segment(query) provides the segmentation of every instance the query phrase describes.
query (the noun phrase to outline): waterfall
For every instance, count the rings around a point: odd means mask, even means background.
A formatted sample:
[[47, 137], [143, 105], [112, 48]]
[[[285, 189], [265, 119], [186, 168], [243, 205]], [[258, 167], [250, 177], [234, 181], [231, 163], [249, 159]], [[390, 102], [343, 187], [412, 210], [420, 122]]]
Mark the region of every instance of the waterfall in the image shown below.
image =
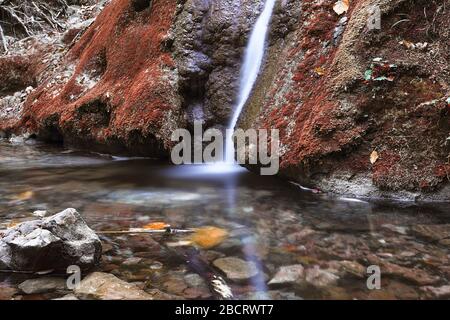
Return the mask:
[[274, 6], [276, 0], [266, 0], [263, 10], [255, 24], [252, 31], [245, 51], [245, 55], [242, 67], [240, 73], [240, 82], [238, 98], [238, 102], [234, 110], [232, 118], [227, 131], [225, 147], [225, 158], [227, 163], [234, 163], [235, 161], [234, 157], [235, 153], [234, 143], [232, 137], [233, 132], [243, 108], [247, 101], [250, 95], [259, 73], [264, 56], [265, 50], [265, 44], [268, 32], [270, 22]]

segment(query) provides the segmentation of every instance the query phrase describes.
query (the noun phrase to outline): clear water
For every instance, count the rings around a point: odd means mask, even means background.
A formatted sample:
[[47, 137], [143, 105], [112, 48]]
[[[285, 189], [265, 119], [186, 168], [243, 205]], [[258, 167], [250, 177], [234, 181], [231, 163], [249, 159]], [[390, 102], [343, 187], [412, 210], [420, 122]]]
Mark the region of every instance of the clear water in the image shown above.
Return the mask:
[[[53, 214], [69, 207], [77, 208], [93, 230], [125, 230], [131, 227], [140, 227], [152, 221], [164, 221], [176, 228], [214, 226], [226, 229], [230, 234], [229, 238], [215, 248], [197, 250], [196, 254], [215, 270], [211, 262], [218, 257], [231, 256], [255, 263], [260, 271], [258, 277], [237, 283], [228, 281], [236, 298], [311, 299], [427, 298], [419, 284], [400, 274], [387, 274], [382, 276], [382, 290], [367, 290], [366, 279], [347, 272], [337, 271], [343, 260], [356, 261], [366, 268], [370, 263], [368, 257], [373, 256], [412, 271], [419, 271], [435, 279], [433, 286], [447, 284], [450, 278], [448, 242], [431, 241], [420, 237], [412, 231], [416, 224], [443, 226], [450, 223], [450, 204], [425, 204], [381, 202], [356, 202], [303, 191], [297, 187], [273, 177], [262, 177], [242, 169], [219, 175], [205, 172], [203, 167], [175, 167], [149, 159], [122, 159], [70, 150], [46, 145], [15, 145], [0, 141], [0, 229], [21, 221], [35, 219], [32, 215], [33, 210], [47, 210]], [[204, 299], [212, 297], [208, 289], [191, 288], [186, 280], [195, 273], [176, 253], [184, 248], [175, 247], [171, 252], [166, 250], [167, 243], [183, 240], [183, 235], [161, 238], [142, 235], [138, 236], [102, 237], [105, 252], [98, 270], [112, 273], [124, 280], [186, 298]], [[301, 263], [306, 268], [329, 270], [339, 278], [336, 282], [323, 285], [320, 279], [313, 279], [308, 283], [267, 285], [279, 267]], [[6, 286], [16, 287], [22, 280], [37, 276], [6, 273], [0, 273], [0, 288]], [[54, 298], [56, 294], [22, 296], [26, 299]], [[32, 196], [24, 200], [17, 196], [27, 191], [33, 191]]]
[[[259, 74], [265, 51], [265, 44], [268, 32], [270, 22], [273, 10], [275, 4], [275, 0], [266, 0], [263, 11], [258, 18], [253, 28], [245, 51], [245, 55], [240, 74], [240, 82], [237, 105], [233, 111], [233, 115], [229, 127], [230, 134], [235, 127], [242, 111], [242, 110], [248, 99]], [[234, 156], [235, 152], [234, 147], [234, 143], [230, 135], [226, 138], [225, 157], [227, 163], [234, 163]]]

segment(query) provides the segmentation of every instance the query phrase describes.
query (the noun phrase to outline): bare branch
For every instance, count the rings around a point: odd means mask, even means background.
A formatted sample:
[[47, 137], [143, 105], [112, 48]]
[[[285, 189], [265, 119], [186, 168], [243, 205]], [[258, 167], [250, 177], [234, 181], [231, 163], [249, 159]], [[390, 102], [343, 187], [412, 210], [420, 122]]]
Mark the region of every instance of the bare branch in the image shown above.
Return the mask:
[[6, 53], [8, 51], [6, 39], [2, 28], [0, 24], [0, 40], [2, 44], [2, 48], [4, 53]]

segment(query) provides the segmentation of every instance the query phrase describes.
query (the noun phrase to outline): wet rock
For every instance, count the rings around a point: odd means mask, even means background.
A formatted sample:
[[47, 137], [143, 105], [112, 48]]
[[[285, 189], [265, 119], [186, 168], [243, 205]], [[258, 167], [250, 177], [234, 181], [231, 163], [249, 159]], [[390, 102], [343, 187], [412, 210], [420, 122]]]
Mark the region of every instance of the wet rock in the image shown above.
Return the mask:
[[153, 300], [181, 300], [184, 298], [179, 296], [166, 293], [161, 291], [157, 289], [145, 289], [146, 293], [147, 293], [151, 296]]
[[185, 275], [184, 279], [189, 286], [192, 287], [207, 287], [207, 285], [204, 279], [197, 274], [191, 273], [193, 274], [189, 274]]
[[132, 257], [130, 258], [129, 258], [124, 261], [123, 261], [122, 265], [130, 267], [134, 267], [140, 264], [143, 260], [143, 258], [136, 257]]
[[64, 296], [61, 296], [63, 297], [52, 299], [55, 300], [80, 300], [73, 294], [68, 294]]
[[325, 287], [333, 285], [339, 280], [339, 277], [331, 272], [330, 271], [321, 269], [317, 266], [315, 266], [315, 267], [307, 269], [305, 273], [305, 280], [307, 283], [316, 287]]
[[450, 238], [450, 224], [446, 224], [442, 225], [419, 225], [413, 226], [411, 230], [412, 230], [413, 234], [431, 241], [437, 241]]
[[213, 262], [214, 266], [224, 272], [227, 278], [234, 281], [240, 281], [247, 280], [255, 276], [259, 273], [257, 266], [253, 262], [245, 261], [241, 259], [234, 257], [228, 257], [224, 258], [219, 258]]
[[409, 268], [385, 261], [377, 257], [370, 255], [368, 258], [371, 263], [379, 266], [381, 271], [382, 275], [388, 275], [399, 278], [402, 278], [416, 284], [423, 286], [433, 284], [439, 281], [439, 277], [430, 275], [425, 271], [421, 269], [415, 268]]
[[261, 292], [262, 291], [252, 292], [248, 293], [241, 296], [240, 298], [244, 300], [303, 300], [302, 298], [298, 296], [293, 292], [287, 292], [275, 290], [271, 290], [266, 292], [265, 291]]
[[143, 290], [139, 289], [137, 286], [119, 279], [113, 275], [99, 272], [93, 272], [81, 281], [79, 287], [74, 290], [74, 294], [78, 299], [85, 300], [93, 299], [96, 300], [152, 300], [153, 296]]
[[445, 286], [438, 287], [426, 286], [421, 288], [424, 293], [425, 291], [425, 294], [433, 298], [449, 298], [450, 296], [450, 285], [443, 285]]
[[184, 279], [180, 277], [173, 276], [164, 282], [163, 287], [162, 289], [167, 292], [173, 294], [178, 295], [182, 295], [184, 290], [188, 288], [188, 286]]
[[343, 260], [345, 261], [340, 261], [339, 264], [344, 271], [355, 276], [359, 278], [363, 278], [366, 277], [366, 268], [357, 262], [355, 261], [349, 261]]
[[64, 270], [70, 265], [77, 265], [83, 268], [88, 268], [93, 266], [98, 263], [101, 255], [101, 243], [98, 237], [87, 225], [79, 213], [74, 209], [67, 209], [55, 215], [39, 220], [23, 222], [15, 227], [7, 230], [3, 235], [0, 235], [0, 268], [4, 269], [37, 271], [44, 270]]
[[13, 299], [14, 295], [18, 293], [18, 290], [15, 288], [6, 284], [1, 284], [0, 282], [0, 300], [9, 300]]
[[66, 290], [67, 288], [66, 284], [66, 280], [62, 278], [50, 277], [44, 277], [42, 278], [30, 279], [23, 282], [19, 285], [19, 289], [26, 294], [31, 294], [48, 293], [50, 292]]
[[299, 265], [284, 266], [279, 268], [279, 269], [275, 275], [269, 282], [268, 284], [279, 284], [292, 283], [296, 282], [304, 276], [304, 268], [302, 265], [298, 264]]

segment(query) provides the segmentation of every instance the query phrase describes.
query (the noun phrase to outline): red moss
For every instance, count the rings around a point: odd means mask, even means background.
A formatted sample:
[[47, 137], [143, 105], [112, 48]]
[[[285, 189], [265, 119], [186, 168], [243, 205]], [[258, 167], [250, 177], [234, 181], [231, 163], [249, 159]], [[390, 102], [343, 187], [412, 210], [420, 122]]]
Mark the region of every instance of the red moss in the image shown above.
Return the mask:
[[[134, 11], [129, 0], [116, 0], [106, 7], [93, 24], [75, 45], [67, 55], [65, 64], [76, 64], [75, 71], [73, 75], [55, 97], [52, 93], [56, 86], [43, 83], [26, 103], [26, 114], [22, 125], [45, 130], [45, 120], [56, 113], [59, 118], [58, 126], [66, 139], [81, 139], [87, 141], [103, 142], [118, 138], [126, 141], [129, 130], [138, 130], [144, 136], [150, 133], [157, 135], [162, 126], [163, 114], [172, 107], [171, 102], [176, 90], [164, 78], [164, 71], [173, 67], [173, 62], [170, 55], [162, 50], [162, 43], [173, 22], [176, 5], [176, 0], [154, 0], [151, 8], [140, 12]], [[105, 126], [95, 127], [92, 121], [79, 121], [77, 115], [83, 106], [99, 100], [110, 112], [109, 123]], [[87, 89], [76, 82], [84, 73], [99, 80], [92, 89]], [[99, 117], [99, 113], [91, 113], [86, 116]], [[77, 136], [77, 132], [83, 132], [86, 136]]]

